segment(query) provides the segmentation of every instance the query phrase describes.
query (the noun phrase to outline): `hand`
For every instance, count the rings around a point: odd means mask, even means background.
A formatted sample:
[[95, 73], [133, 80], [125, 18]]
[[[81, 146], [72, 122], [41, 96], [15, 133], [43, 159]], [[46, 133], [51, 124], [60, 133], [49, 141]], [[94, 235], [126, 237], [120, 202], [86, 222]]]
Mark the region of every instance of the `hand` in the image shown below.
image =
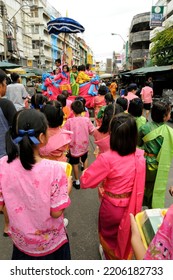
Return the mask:
[[173, 195], [173, 187], [172, 185], [169, 189], [169, 192], [172, 197]]

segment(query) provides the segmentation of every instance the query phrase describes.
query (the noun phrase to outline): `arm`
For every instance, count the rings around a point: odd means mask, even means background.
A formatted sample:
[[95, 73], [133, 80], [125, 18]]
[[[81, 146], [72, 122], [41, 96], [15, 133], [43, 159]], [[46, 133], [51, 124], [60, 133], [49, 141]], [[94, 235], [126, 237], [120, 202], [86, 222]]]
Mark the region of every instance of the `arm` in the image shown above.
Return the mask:
[[60, 210], [62, 211], [56, 211], [58, 212], [51, 211], [50, 213], [51, 217], [56, 219], [57, 218], [58, 218], [63, 214], [64, 210]]
[[68, 195], [68, 194], [70, 191], [70, 179], [68, 183], [67, 181], [67, 177], [63, 167], [58, 164], [58, 161], [57, 164], [54, 168], [55, 171], [54, 180], [51, 184], [51, 204], [50, 215], [54, 218], [59, 218], [63, 213], [64, 209], [68, 207], [70, 204], [70, 199]]
[[107, 176], [109, 172], [109, 163], [102, 154], [100, 155], [99, 155], [95, 161], [85, 170], [80, 178], [81, 186], [81, 188], [96, 188], [100, 182], [102, 182]]
[[130, 214], [131, 230], [131, 243], [134, 253], [136, 260], [143, 260], [144, 256], [146, 252], [146, 250], [141, 239], [139, 231], [133, 214]]

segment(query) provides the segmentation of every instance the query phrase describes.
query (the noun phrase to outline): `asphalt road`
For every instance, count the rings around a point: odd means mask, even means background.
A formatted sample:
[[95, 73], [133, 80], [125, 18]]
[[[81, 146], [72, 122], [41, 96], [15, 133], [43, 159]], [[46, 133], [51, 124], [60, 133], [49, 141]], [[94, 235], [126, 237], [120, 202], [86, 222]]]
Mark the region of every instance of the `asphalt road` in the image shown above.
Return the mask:
[[[72, 260], [99, 260], [100, 256], [98, 250], [99, 242], [98, 237], [97, 226], [99, 203], [97, 189], [92, 190], [79, 190], [73, 189], [71, 196], [71, 205], [65, 212], [65, 217], [67, 217], [69, 221], [69, 225], [67, 226], [67, 230], [69, 237], [71, 250]], [[3, 230], [3, 215], [0, 215], [0, 260], [7, 260], [11, 259], [12, 245], [10, 238], [2, 236]], [[91, 163], [94, 159], [93, 153], [94, 149], [93, 141], [91, 136], [90, 140], [89, 163]], [[173, 201], [167, 190], [165, 199], [165, 207], [169, 207]], [[173, 164], [172, 164], [169, 176], [168, 184], [167, 189], [171, 185], [173, 185]], [[173, 127], [173, 123], [167, 123], [172, 127]]]

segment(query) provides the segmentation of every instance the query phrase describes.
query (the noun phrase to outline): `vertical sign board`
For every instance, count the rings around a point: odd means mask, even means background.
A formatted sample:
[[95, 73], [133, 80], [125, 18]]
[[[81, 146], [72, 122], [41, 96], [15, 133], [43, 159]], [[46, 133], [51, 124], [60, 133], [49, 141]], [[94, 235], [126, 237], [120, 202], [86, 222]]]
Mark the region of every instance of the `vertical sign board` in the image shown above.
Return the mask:
[[150, 15], [150, 27], [154, 27], [153, 28], [155, 27], [162, 26], [163, 18], [164, 6], [152, 6], [151, 12]]

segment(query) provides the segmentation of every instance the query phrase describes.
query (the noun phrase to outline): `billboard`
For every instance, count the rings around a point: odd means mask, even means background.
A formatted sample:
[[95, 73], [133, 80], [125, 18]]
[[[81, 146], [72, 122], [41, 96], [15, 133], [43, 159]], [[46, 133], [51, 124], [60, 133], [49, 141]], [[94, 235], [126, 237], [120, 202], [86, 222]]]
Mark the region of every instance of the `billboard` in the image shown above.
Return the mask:
[[162, 26], [163, 18], [164, 6], [152, 6], [151, 12], [150, 15], [150, 27], [155, 27]]

